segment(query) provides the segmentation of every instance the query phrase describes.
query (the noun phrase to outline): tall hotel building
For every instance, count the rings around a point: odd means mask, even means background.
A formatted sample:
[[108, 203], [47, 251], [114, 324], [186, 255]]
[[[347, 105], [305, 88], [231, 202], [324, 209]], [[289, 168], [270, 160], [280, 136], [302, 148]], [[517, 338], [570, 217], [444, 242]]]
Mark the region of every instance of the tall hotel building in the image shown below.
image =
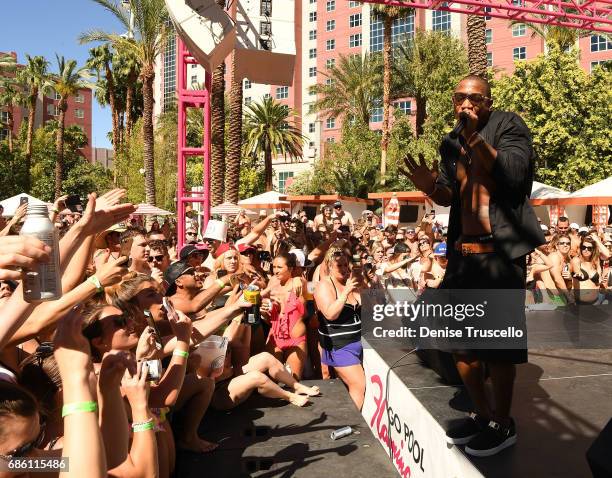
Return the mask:
[[[311, 167], [322, 155], [327, 144], [340, 140], [341, 119], [311, 112], [316, 96], [311, 89], [312, 85], [329, 81], [323, 73], [343, 55], [359, 54], [383, 51], [383, 24], [372, 16], [370, 4], [344, 0], [240, 0], [251, 21], [260, 27], [260, 32], [271, 31], [273, 37], [284, 29], [293, 29], [296, 36], [296, 62], [293, 86], [263, 85], [252, 83], [246, 78], [243, 82], [243, 97], [245, 105], [269, 95], [292, 109], [297, 113], [297, 123], [305, 137], [302, 159], [292, 162], [288, 158], [278, 157], [274, 163], [276, 189], [283, 193], [288, 179]], [[532, 35], [532, 31], [523, 24], [511, 26], [508, 20], [488, 17], [486, 34], [489, 64], [503, 73], [512, 73], [515, 61], [532, 59], [544, 51], [545, 45], [541, 37]], [[418, 9], [414, 12], [394, 21], [391, 40], [395, 44], [413, 36], [415, 29], [442, 31], [461, 39], [467, 44], [466, 29], [466, 16], [456, 13]], [[176, 46], [171, 42], [159, 62], [156, 80], [156, 105], [158, 111], [174, 101], [176, 82]], [[612, 60], [612, 43], [601, 36], [591, 35], [582, 38], [578, 41], [581, 52], [581, 65], [587, 72], [600, 63]], [[188, 82], [195, 84], [204, 82], [204, 74], [201, 67], [193, 65], [188, 68]], [[379, 129], [382, 121], [382, 106], [372, 105], [371, 129]], [[394, 103], [393, 108], [411, 116], [415, 110], [410, 99]], [[229, 72], [230, 57], [226, 61]]]

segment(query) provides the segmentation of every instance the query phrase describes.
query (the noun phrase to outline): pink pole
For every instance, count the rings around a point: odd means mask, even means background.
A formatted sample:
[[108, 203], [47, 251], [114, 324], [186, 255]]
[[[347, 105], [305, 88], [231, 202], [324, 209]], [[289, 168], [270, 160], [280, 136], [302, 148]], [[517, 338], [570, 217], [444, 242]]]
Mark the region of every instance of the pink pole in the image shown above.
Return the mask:
[[204, 229], [206, 228], [210, 215], [210, 199], [211, 151], [211, 105], [212, 75], [207, 71], [205, 74], [205, 90], [206, 92], [204, 106], [204, 136], [203, 140], [204, 152], [203, 159], [204, 163], [203, 167], [204, 175], [203, 180], [204, 192], [203, 215], [203, 220], [202, 224]]
[[184, 54], [185, 48], [182, 40], [178, 38], [177, 51], [178, 49], [177, 73], [178, 77], [177, 81], [178, 99], [178, 130], [177, 153], [177, 189], [176, 193], [177, 197], [177, 248], [180, 250], [185, 241], [185, 200], [184, 202], [185, 190], [186, 160], [184, 152], [186, 136], [185, 125], [185, 105], [183, 98], [182, 90], [184, 89], [186, 72], [185, 56]]

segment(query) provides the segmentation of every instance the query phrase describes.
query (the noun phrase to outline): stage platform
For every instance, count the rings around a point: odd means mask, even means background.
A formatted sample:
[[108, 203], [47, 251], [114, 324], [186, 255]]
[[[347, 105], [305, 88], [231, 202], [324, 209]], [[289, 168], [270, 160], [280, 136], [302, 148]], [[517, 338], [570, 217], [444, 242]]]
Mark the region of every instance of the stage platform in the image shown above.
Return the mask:
[[[584, 454], [612, 415], [612, 351], [567, 349], [530, 350], [528, 364], [518, 366], [513, 409], [518, 431], [518, 444], [493, 457], [477, 458], [464, 454], [463, 447], [447, 445], [444, 440], [445, 429], [456, 420], [462, 418], [470, 407], [469, 399], [462, 387], [445, 385], [434, 371], [423, 366], [414, 354], [407, 356], [387, 375], [388, 368], [411, 349], [391, 346], [383, 340], [370, 339], [365, 344], [365, 356], [364, 363], [368, 388], [363, 414], [382, 443], [390, 443], [385, 434], [388, 428], [392, 429], [391, 439], [396, 450], [394, 461], [409, 468], [397, 468], [404, 471], [403, 476], [422, 477], [467, 477], [522, 478], [540, 477], [555, 478], [592, 476]], [[385, 396], [389, 402], [383, 407]]]
[[[245, 403], [236, 409], [228, 412], [209, 411], [202, 422], [199, 436], [221, 444], [217, 450], [208, 454], [178, 453], [176, 476], [182, 478], [199, 478], [206, 476], [222, 478], [265, 477], [320, 477], [324, 476], [347, 477], [393, 477], [397, 474], [379, 442], [372, 435], [367, 425], [353, 404], [343, 384], [337, 380], [322, 381], [303, 381], [309, 385], [319, 385], [323, 395], [311, 399], [312, 405], [301, 408], [276, 400], [267, 399], [255, 394]], [[349, 424], [356, 433], [334, 441], [330, 437], [331, 431]]]

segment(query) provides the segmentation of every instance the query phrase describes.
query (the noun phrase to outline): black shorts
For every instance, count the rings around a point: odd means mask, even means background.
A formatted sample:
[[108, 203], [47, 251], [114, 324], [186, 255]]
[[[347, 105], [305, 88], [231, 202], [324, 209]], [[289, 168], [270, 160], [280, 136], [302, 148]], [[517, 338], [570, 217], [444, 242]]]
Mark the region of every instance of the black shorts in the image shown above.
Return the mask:
[[516, 289], [522, 292], [523, 302], [515, 301], [511, 311], [513, 323], [525, 332], [525, 348], [513, 349], [481, 349], [459, 350], [455, 352], [469, 354], [484, 361], [497, 362], [504, 362], [517, 364], [527, 362], [525, 309], [524, 308], [524, 293], [526, 285], [526, 256], [515, 259], [510, 259], [498, 253], [489, 253], [464, 255], [453, 250], [449, 255], [449, 260], [445, 276], [439, 289]]

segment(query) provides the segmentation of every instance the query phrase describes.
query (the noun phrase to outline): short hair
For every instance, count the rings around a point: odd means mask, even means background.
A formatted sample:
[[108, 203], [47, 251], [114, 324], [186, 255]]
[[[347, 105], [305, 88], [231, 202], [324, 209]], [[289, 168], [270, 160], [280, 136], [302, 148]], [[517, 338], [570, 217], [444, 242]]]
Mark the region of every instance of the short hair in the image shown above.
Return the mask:
[[[0, 424], [5, 419], [13, 416], [30, 418], [35, 416], [39, 411], [39, 404], [35, 397], [27, 389], [8, 381], [0, 380]], [[0, 426], [0, 438], [3, 439], [10, 433], [5, 426]]]
[[154, 250], [161, 251], [164, 255], [168, 255], [167, 245], [166, 247], [165, 241], [161, 240], [151, 240], [148, 245], [150, 250]]
[[481, 83], [482, 86], [484, 86], [486, 95], [487, 97], [491, 98], [492, 93], [490, 84], [488, 80], [487, 79], [480, 76], [474, 74], [470, 74], [462, 78], [459, 83], [466, 81], [475, 81]]
[[126, 239], [133, 238], [137, 236], [142, 236], [146, 238], [147, 237], [147, 233], [145, 229], [139, 226], [129, 226], [125, 231], [121, 233], [120, 240], [122, 244]]
[[557, 225], [560, 222], [569, 222], [569, 218], [564, 216], [562, 216], [558, 218]]

